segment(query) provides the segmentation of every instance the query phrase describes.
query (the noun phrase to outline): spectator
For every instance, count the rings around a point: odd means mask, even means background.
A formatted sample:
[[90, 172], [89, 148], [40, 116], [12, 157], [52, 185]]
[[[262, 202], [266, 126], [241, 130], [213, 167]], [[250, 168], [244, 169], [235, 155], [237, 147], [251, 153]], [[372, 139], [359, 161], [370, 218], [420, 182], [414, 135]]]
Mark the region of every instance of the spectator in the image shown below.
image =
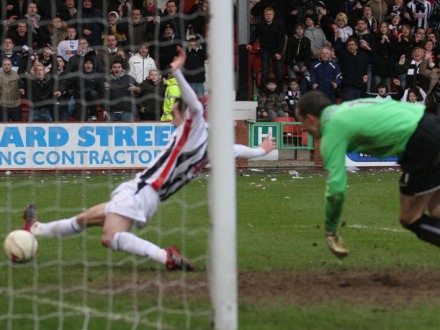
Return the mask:
[[110, 34], [106, 36], [106, 47], [104, 47], [98, 51], [98, 57], [101, 63], [104, 67], [104, 71], [107, 72], [111, 69], [111, 65], [115, 59], [119, 58], [117, 54], [120, 49], [121, 51], [121, 49], [118, 44], [116, 36], [112, 34]]
[[16, 19], [23, 19], [27, 12], [27, 10], [28, 4], [32, 1], [28, 0], [7, 0], [6, 5], [6, 18], [16, 17]]
[[346, 14], [341, 12], [337, 14], [335, 22], [334, 31], [335, 39], [340, 38], [341, 39], [344, 44], [350, 36], [353, 35], [353, 30], [348, 24], [348, 18]]
[[[130, 19], [125, 20], [121, 17], [122, 21], [117, 24], [117, 32], [125, 34], [127, 39], [126, 48], [129, 51], [133, 53], [138, 49], [139, 45], [146, 43], [153, 40], [154, 34], [154, 30], [155, 26], [154, 22], [149, 22], [143, 19], [140, 9], [133, 8], [129, 10], [130, 15]], [[131, 5], [127, 1], [127, 6]]]
[[414, 39], [412, 35], [411, 34], [411, 29], [409, 25], [405, 24], [402, 25], [400, 36], [399, 34], [396, 47], [396, 54], [398, 59], [402, 56], [400, 55], [405, 55], [405, 57], [410, 57], [413, 49], [415, 46]]
[[141, 12], [142, 16], [146, 18], [147, 22], [151, 22], [155, 23], [160, 21], [160, 15], [161, 17], [160, 9], [157, 8], [155, 0], [144, 0], [142, 1]]
[[32, 49], [27, 49], [26, 47], [26, 51], [23, 51], [22, 56], [18, 70], [18, 73], [22, 78], [23, 74], [35, 75], [34, 66], [37, 62], [38, 64], [40, 60], [40, 54], [36, 52], [34, 53]]
[[368, 76], [364, 76], [363, 78], [364, 86], [363, 90], [362, 97], [368, 97], [384, 99], [388, 99], [401, 100], [404, 94], [403, 89], [401, 85], [399, 80], [396, 78], [393, 79], [393, 82], [396, 87], [397, 91], [395, 92], [391, 92], [386, 84], [382, 82], [378, 82], [376, 85], [376, 92], [374, 93], [369, 92], [369, 93], [365, 92], [366, 90], [366, 84], [368, 80]]
[[[374, 53], [375, 49], [375, 40], [374, 35], [369, 32], [367, 20], [363, 18], [357, 19], [356, 27], [354, 35], [358, 40], [359, 48], [369, 51]], [[367, 88], [367, 92], [370, 92], [370, 90], [372, 79], [372, 64], [369, 64], [367, 70], [368, 79]]]
[[89, 45], [93, 48], [99, 49], [102, 44], [103, 35], [107, 29], [107, 22], [104, 18], [102, 11], [98, 9], [93, 7], [92, 0], [83, 0], [82, 5], [82, 9], [77, 13], [79, 13], [77, 26], [79, 34], [87, 39]]
[[205, 88], [204, 84], [206, 80], [205, 60], [207, 59], [206, 48], [206, 43], [201, 43], [195, 38], [193, 38], [188, 41], [188, 46], [186, 52], [186, 61], [184, 65], [184, 74], [185, 78], [191, 87], [195, 92], [198, 98], [200, 98], [205, 95]]
[[350, 37], [344, 45], [339, 37], [335, 43], [335, 52], [337, 57], [339, 58], [342, 76], [341, 90], [343, 101], [349, 101], [361, 98], [361, 92], [363, 85], [363, 76], [367, 75], [367, 67], [372, 61], [371, 48], [363, 49], [359, 49], [357, 41], [355, 37]]
[[73, 27], [68, 27], [66, 32], [66, 36], [65, 40], [59, 42], [58, 46], [57, 47], [57, 54], [63, 58], [66, 62], [73, 56], [77, 53], [78, 44], [77, 33], [75, 28]]
[[440, 61], [440, 43], [437, 42], [437, 37], [435, 33], [431, 31], [432, 32], [428, 32], [427, 36], [427, 40], [432, 41], [433, 45], [433, 52], [436, 59], [436, 63]]
[[309, 72], [308, 80], [310, 87], [314, 90], [319, 90], [326, 94], [332, 102], [332, 103], [336, 103], [336, 96], [335, 92], [337, 88], [341, 85], [342, 80], [342, 76], [339, 65], [330, 59], [331, 53], [330, 48], [324, 46], [321, 50], [321, 55], [320, 60], [315, 63], [311, 65]]
[[186, 35], [186, 28], [187, 28], [186, 24], [178, 12], [179, 10], [176, 0], [169, 0], [166, 2], [166, 6], [160, 18], [160, 33], [163, 34], [168, 25], [172, 25], [174, 28], [174, 33], [181, 37]]
[[430, 57], [429, 64], [430, 68], [431, 68], [437, 65], [437, 58], [435, 52], [434, 45], [433, 41], [429, 40], [426, 40], [423, 46], [423, 50], [426, 52], [429, 52], [431, 55], [431, 59]]
[[276, 117], [288, 117], [288, 106], [284, 98], [284, 96], [279, 90], [275, 80], [269, 80], [266, 84], [266, 88], [261, 90], [259, 95], [258, 102], [258, 116], [261, 118], [270, 118], [270, 121], [274, 122]]
[[373, 72], [374, 82], [376, 85], [380, 82], [384, 82], [388, 89], [391, 90], [391, 78], [394, 74], [396, 63], [396, 57], [395, 50], [397, 41], [394, 37], [389, 30], [388, 23], [384, 22], [380, 24], [379, 32], [376, 35], [376, 39], [375, 43], [376, 47], [376, 55], [373, 61]]
[[120, 60], [123, 66], [123, 70], [127, 73], [129, 73], [130, 69], [130, 67], [127, 54], [123, 49], [119, 49], [116, 54], [116, 58], [114, 59]]
[[[64, 0], [39, 0], [37, 1], [33, 1], [37, 3], [37, 8], [40, 15], [46, 20], [52, 20], [57, 17], [60, 17], [60, 13], [63, 13], [67, 11], [67, 8]], [[46, 25], [47, 22], [42, 23]]]
[[[288, 37], [291, 37], [296, 31], [297, 24], [299, 23], [303, 24], [304, 11], [304, 7], [302, 3], [299, 1], [290, 1], [286, 2], [286, 11], [287, 15], [286, 20], [286, 32]], [[258, 21], [256, 21], [252, 24], [256, 25]], [[259, 2], [257, 1], [253, 1], [257, 3]]]
[[401, 33], [402, 24], [401, 26], [401, 19], [399, 15], [394, 15], [390, 17], [389, 29], [396, 41]]
[[104, 65], [100, 62], [98, 57], [96, 53], [93, 49], [89, 47], [89, 44], [86, 38], [80, 38], [78, 41], [78, 46], [77, 53], [68, 60], [66, 67], [66, 72], [73, 73], [78, 71], [83, 68], [84, 60], [87, 58], [92, 58], [94, 65], [94, 70], [99, 73], [104, 73]]
[[284, 30], [286, 26], [286, 13], [291, 11], [287, 11], [290, 7], [288, 1], [280, 0], [261, 0], [255, 4], [251, 10], [251, 16], [257, 17], [261, 20], [265, 20], [265, 10], [268, 8], [272, 8], [274, 11], [274, 15], [275, 15], [274, 19], [282, 24]]
[[77, 14], [78, 16], [78, 9], [77, 11], [75, 0], [65, 0], [65, 8], [64, 10], [60, 12], [60, 17], [65, 21], [68, 26], [76, 27], [78, 23], [78, 19]]
[[21, 64], [22, 58], [18, 53], [13, 50], [14, 48], [14, 44], [12, 39], [7, 37], [8, 38], [5, 38], [3, 42], [2, 47], [0, 54], [0, 60], [2, 60], [6, 58], [10, 59], [13, 71], [18, 71], [19, 68]]
[[295, 117], [295, 111], [297, 103], [298, 103], [302, 96], [302, 92], [300, 90], [298, 82], [294, 79], [290, 79], [289, 81], [288, 88], [284, 95], [284, 98], [287, 104], [289, 110], [288, 111], [289, 116], [294, 117]]
[[[377, 32], [378, 28], [378, 27], [381, 23], [386, 21], [388, 10], [388, 5], [386, 1], [384, 0], [370, 0], [369, 2], [368, 0], [366, 7], [369, 7], [371, 10], [372, 16], [377, 20], [375, 29], [369, 30], [372, 32]], [[368, 19], [370, 23], [370, 19], [368, 18]], [[368, 16], [363, 15], [366, 17]]]
[[432, 12], [429, 21], [429, 27], [436, 33], [440, 33], [440, 0], [433, 0], [432, 3]]
[[269, 79], [271, 61], [272, 63], [278, 88], [282, 88], [283, 79], [282, 70], [282, 55], [283, 55], [286, 38], [282, 24], [278, 21], [274, 20], [275, 12], [270, 6], [264, 10], [264, 19], [259, 22], [254, 32], [251, 36], [249, 44], [246, 46], [248, 51], [252, 50], [252, 45], [259, 39], [261, 50], [260, 49], [261, 63], [261, 85], [265, 86]]
[[39, 57], [39, 61], [45, 68], [45, 73], [54, 73], [56, 69], [53, 56], [53, 52], [49, 47], [45, 47]]
[[429, 28], [428, 27], [428, 22], [430, 18], [431, 12], [432, 14], [432, 6], [430, 2], [426, 0], [413, 0], [407, 3], [407, 5], [408, 9], [412, 12], [413, 16], [412, 25], [414, 29], [419, 28], [417, 27], [422, 27], [425, 29]]
[[65, 71], [65, 67], [67, 63], [61, 56], [57, 56], [56, 59], [57, 66], [54, 77], [54, 90], [57, 91], [61, 89], [61, 86], [65, 85], [69, 87], [58, 97], [58, 103], [57, 101], [54, 113], [54, 121], [58, 121], [67, 122], [72, 116], [74, 109], [73, 88], [69, 84], [69, 78]]
[[415, 47], [418, 47], [423, 48], [426, 37], [425, 29], [421, 27], [417, 28], [414, 34], [414, 43]]
[[16, 48], [17, 46], [16, 52], [20, 47], [20, 52], [23, 46], [28, 46], [26, 47], [32, 48], [31, 36], [30, 38], [28, 35], [28, 30], [27, 23], [24, 21], [18, 21], [15, 29], [11, 30], [8, 31], [8, 36], [12, 39], [15, 46]]
[[75, 101], [75, 107], [77, 110], [77, 119], [82, 122], [87, 120], [92, 121], [97, 121], [97, 105], [103, 103], [104, 97], [104, 80], [101, 74], [96, 72], [94, 69], [94, 62], [92, 58], [86, 58], [83, 63], [82, 72], [78, 74], [61, 84], [60, 89], [56, 92], [56, 96], [58, 97], [65, 94], [70, 89], [72, 90]]
[[148, 45], [145, 43], [140, 45], [138, 49], [138, 53], [129, 58], [128, 63], [129, 61], [130, 70], [129, 74], [135, 79], [138, 84], [142, 83], [148, 76], [151, 69], [156, 69], [156, 65], [154, 59], [150, 57], [149, 52]]
[[415, 88], [410, 88], [406, 89], [402, 98], [401, 101], [405, 102], [414, 103], [425, 104], [426, 93], [421, 88], [416, 86]]
[[54, 101], [54, 82], [51, 75], [45, 75], [45, 67], [39, 63], [34, 63], [34, 70], [35, 74], [26, 74], [26, 84], [25, 84], [27, 95], [29, 102], [29, 115], [28, 122], [53, 122], [52, 116]]
[[128, 88], [132, 85], [137, 85], [136, 80], [131, 76], [127, 74], [123, 68], [122, 61], [116, 60], [111, 64], [110, 79], [104, 85], [107, 92], [107, 104], [105, 105], [104, 118], [113, 121], [123, 121], [130, 122], [134, 120], [133, 98], [132, 93]]
[[2, 61], [2, 70], [0, 73], [0, 102], [2, 114], [1, 118], [1, 122], [7, 122], [10, 120], [14, 122], [22, 122], [21, 95], [24, 95], [24, 90], [20, 79], [16, 71], [12, 70], [12, 61], [8, 58], [4, 58]]
[[59, 43], [64, 40], [67, 36], [67, 25], [60, 17], [56, 17], [52, 19], [52, 21], [48, 26], [48, 30], [50, 41], [50, 45], [51, 45], [53, 49], [57, 49]]
[[164, 102], [165, 90], [166, 88], [160, 75], [156, 68], [149, 71], [149, 76], [138, 86], [132, 88], [140, 97], [140, 121], [158, 121], [160, 120]]
[[206, 36], [207, 25], [208, 15], [208, 5], [207, 1], [202, 0], [192, 6], [188, 13], [193, 18], [189, 22], [187, 29], [187, 31], [191, 30], [194, 36], [201, 35], [204, 39]]
[[24, 17], [27, 24], [29, 28], [29, 32], [31, 35], [31, 41], [30, 43], [34, 49], [38, 49], [46, 46], [50, 41], [48, 34], [47, 28], [46, 24], [41, 24], [43, 19], [38, 13], [38, 11], [36, 3], [29, 3], [28, 6], [26, 15]]
[[412, 55], [409, 59], [404, 55], [401, 56], [398, 63], [396, 67], [396, 74], [401, 75], [405, 75], [405, 85], [404, 89], [417, 86], [427, 91], [429, 81], [420, 74], [420, 65], [424, 57], [425, 53], [421, 48], [417, 47], [412, 50]]
[[[373, 13], [373, 9], [371, 5], [367, 4], [364, 8], [363, 10], [363, 14], [362, 18], [366, 19], [368, 29], [371, 34], [377, 33], [379, 26], [380, 22], [378, 18], [377, 19]], [[372, 3], [377, 3], [377, 2], [373, 0], [368, 2], [369, 3], [374, 2]], [[380, 1], [384, 1], [382, 0], [377, 0]], [[383, 15], [386, 13], [382, 14]]]
[[328, 44], [326, 38], [325, 34], [319, 26], [315, 26], [316, 19], [314, 15], [307, 15], [305, 19], [305, 24], [306, 28], [304, 34], [304, 36], [310, 39], [311, 43], [312, 59], [320, 59], [321, 49]]
[[159, 39], [159, 44], [157, 48], [155, 47], [152, 53], [156, 60], [159, 59], [159, 67], [161, 71], [166, 70], [169, 66], [169, 65], [173, 60], [176, 54], [176, 48], [181, 42], [180, 36], [176, 35], [174, 32], [174, 27], [172, 24], [168, 24], [165, 28], [163, 35]]
[[398, 16], [402, 24], [411, 24], [412, 18], [412, 14], [410, 10], [406, 7], [405, 0], [394, 0], [394, 4], [390, 6], [389, 7], [387, 15], [389, 21], [390, 21], [396, 16]]
[[288, 74], [290, 79], [296, 79], [297, 81], [301, 80], [301, 92], [305, 93], [307, 89], [307, 82], [306, 78], [308, 69], [311, 63], [311, 46], [310, 39], [304, 36], [305, 27], [303, 23], [298, 23], [295, 28], [295, 34], [288, 38], [286, 49], [285, 60]]
[[165, 92], [163, 108], [163, 112], [160, 121], [163, 122], [168, 122], [173, 120], [172, 112], [172, 108], [176, 100], [181, 97], [181, 91], [176, 79], [173, 75], [171, 71], [167, 72], [167, 77], [165, 81], [166, 88]]
[[429, 86], [426, 90], [427, 90], [425, 102], [427, 112], [428, 111], [440, 115], [440, 68], [437, 67], [433, 68], [429, 68], [428, 63], [431, 55], [428, 51], [425, 56], [420, 65], [420, 73], [424, 78], [429, 80]]
[[125, 45], [127, 41], [127, 37], [125, 33], [122, 33], [118, 32], [117, 28], [117, 24], [120, 20], [120, 18], [119, 14], [115, 11], [111, 11], [107, 16], [108, 22], [108, 34], [110, 34], [114, 36], [117, 42], [121, 47], [125, 46]]

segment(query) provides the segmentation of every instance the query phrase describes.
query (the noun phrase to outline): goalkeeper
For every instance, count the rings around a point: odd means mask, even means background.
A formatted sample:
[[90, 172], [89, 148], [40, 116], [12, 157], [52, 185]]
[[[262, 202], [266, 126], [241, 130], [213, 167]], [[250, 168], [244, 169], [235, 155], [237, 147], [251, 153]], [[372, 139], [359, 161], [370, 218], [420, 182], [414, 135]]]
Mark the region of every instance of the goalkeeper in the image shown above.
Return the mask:
[[424, 105], [399, 102], [393, 100], [363, 99], [343, 103], [339, 105], [332, 105], [329, 99], [321, 92], [313, 91], [304, 95], [297, 106], [297, 118], [315, 139], [321, 139], [321, 153], [325, 169], [329, 174], [326, 185], [325, 202], [325, 227], [326, 243], [333, 254], [342, 259], [349, 254], [342, 239], [337, 232], [345, 197], [347, 181], [345, 166], [345, 154], [351, 152], [363, 152], [379, 157], [398, 155], [402, 171], [400, 182], [400, 221], [403, 227], [415, 233], [419, 239], [440, 247], [440, 118], [425, 112]]
[[[207, 154], [208, 134], [207, 127], [203, 114], [203, 107], [182, 74], [181, 69], [185, 62], [186, 54], [182, 48], [178, 47], [178, 54], [170, 65], [182, 91], [182, 100], [177, 100], [172, 109], [173, 118], [172, 123], [177, 128], [167, 148], [157, 156], [150, 166], [136, 175], [134, 179], [122, 184], [113, 191], [110, 201], [94, 206], [71, 218], [44, 223], [37, 220], [35, 208], [32, 204], [25, 209], [23, 229], [27, 230], [36, 236], [67, 236], [79, 233], [84, 229], [90, 226], [103, 226], [102, 243], [105, 247], [126, 252], [143, 257], [149, 258], [164, 265], [170, 270], [180, 269], [190, 271], [195, 269], [194, 265], [178, 252], [177, 248], [173, 246], [163, 249], [153, 243], [139, 237], [128, 231], [133, 227], [142, 227], [148, 224], [150, 220], [155, 213], [161, 201], [166, 200], [202, 171], [207, 162]], [[235, 145], [232, 151], [237, 158], [251, 158], [267, 154], [275, 148], [273, 138], [269, 136], [256, 148], [252, 148], [242, 145]]]

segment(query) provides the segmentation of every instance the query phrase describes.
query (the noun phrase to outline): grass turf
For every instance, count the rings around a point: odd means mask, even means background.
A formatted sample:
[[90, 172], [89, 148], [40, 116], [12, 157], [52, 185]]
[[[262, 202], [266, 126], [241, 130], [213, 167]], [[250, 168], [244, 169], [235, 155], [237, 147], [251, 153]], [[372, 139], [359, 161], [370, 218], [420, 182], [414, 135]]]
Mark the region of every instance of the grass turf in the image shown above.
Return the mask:
[[[40, 249], [34, 261], [23, 265], [12, 264], [3, 257], [0, 262], [0, 329], [62, 328], [67, 329], [122, 329], [133, 328], [208, 329], [210, 324], [210, 307], [205, 270], [207, 262], [209, 215], [206, 197], [208, 176], [202, 176], [161, 205], [157, 214], [147, 228], [137, 231], [138, 235], [162, 246], [176, 244], [202, 268], [202, 274], [166, 273], [161, 266], [147, 260], [107, 250], [100, 246], [100, 228], [93, 228], [77, 237], [64, 239], [39, 239]], [[439, 270], [440, 256], [437, 249], [415, 239], [412, 234], [402, 229], [398, 222], [398, 171], [360, 172], [349, 176], [346, 203], [340, 232], [351, 252], [350, 256], [341, 263], [328, 252], [323, 241], [323, 202], [325, 175], [303, 173], [298, 177], [286, 174], [243, 174], [237, 176], [237, 199], [238, 267], [241, 274], [256, 273], [309, 272], [325, 274], [347, 270], [402, 271]], [[440, 302], [435, 299], [396, 308], [388, 304], [382, 306], [367, 302], [353, 305], [337, 298], [321, 303], [301, 304], [294, 301], [277, 299], [277, 294], [282, 295], [283, 287], [281, 283], [281, 293], [275, 291], [263, 299], [243, 299], [239, 295], [239, 325], [241, 329], [290, 329], [294, 328], [347, 329], [435, 328], [440, 320], [437, 312]], [[39, 206], [39, 216], [43, 221], [68, 217], [87, 207], [107, 200], [112, 189], [132, 175], [105, 176], [83, 176], [59, 176], [3, 177], [0, 183], [0, 208], [3, 216], [0, 239], [21, 224], [22, 208], [31, 200]], [[263, 281], [259, 285], [263, 287], [267, 284]]]

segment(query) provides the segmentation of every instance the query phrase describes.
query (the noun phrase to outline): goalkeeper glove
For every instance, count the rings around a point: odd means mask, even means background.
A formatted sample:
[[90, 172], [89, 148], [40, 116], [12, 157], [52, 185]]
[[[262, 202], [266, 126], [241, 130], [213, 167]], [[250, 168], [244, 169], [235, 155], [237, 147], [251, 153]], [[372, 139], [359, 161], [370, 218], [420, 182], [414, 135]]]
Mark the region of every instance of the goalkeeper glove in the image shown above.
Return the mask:
[[335, 232], [326, 232], [325, 238], [326, 242], [327, 245], [330, 250], [337, 258], [342, 259], [348, 256], [349, 252], [345, 247], [345, 244], [342, 238]]

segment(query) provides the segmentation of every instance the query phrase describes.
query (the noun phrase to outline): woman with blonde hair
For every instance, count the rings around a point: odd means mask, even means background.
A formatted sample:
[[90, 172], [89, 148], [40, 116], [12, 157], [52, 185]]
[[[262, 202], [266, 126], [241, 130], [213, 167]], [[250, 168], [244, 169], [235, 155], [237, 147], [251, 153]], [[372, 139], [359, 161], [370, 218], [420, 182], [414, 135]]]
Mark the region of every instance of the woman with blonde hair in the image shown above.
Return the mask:
[[353, 35], [353, 30], [348, 24], [348, 18], [346, 14], [342, 12], [341, 12], [336, 15], [335, 22], [334, 30], [335, 34], [335, 41], [337, 38], [341, 38], [342, 42], [345, 43], [350, 36]]

